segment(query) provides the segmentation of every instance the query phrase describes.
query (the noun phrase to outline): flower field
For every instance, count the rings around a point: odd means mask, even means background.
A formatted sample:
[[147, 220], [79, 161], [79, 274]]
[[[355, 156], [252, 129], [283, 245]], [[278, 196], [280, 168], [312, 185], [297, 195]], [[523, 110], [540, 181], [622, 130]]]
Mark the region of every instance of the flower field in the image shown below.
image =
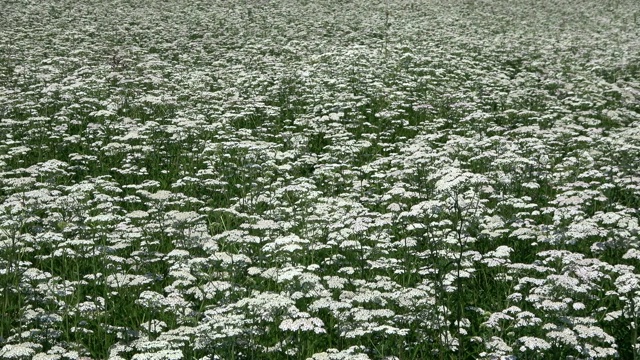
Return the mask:
[[72, 360], [357, 359], [640, 359], [640, 3], [636, 0], [138, 0], [5, 0], [0, 7], [0, 359]]

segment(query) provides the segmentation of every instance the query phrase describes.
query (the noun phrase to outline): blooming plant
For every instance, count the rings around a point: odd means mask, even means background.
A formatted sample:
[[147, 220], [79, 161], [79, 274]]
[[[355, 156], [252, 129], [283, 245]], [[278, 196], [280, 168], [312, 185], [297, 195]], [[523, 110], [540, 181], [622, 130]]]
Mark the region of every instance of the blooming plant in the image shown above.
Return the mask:
[[0, 318], [0, 359], [316, 359], [640, 359], [640, 56], [637, 1], [552, 0], [218, 1], [122, 1], [20, 0], [0, 3]]

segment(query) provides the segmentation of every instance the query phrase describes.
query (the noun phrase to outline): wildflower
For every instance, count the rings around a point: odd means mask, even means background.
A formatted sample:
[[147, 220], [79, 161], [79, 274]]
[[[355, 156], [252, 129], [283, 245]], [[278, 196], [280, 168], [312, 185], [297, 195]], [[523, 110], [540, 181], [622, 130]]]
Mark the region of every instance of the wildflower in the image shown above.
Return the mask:
[[162, 350], [157, 352], [143, 353], [134, 354], [131, 360], [179, 360], [183, 359], [183, 354], [181, 350], [172, 350], [168, 349], [166, 350]]
[[35, 351], [33, 346], [37, 344], [22, 343], [24, 344], [19, 344], [15, 345], [9, 344], [4, 345], [0, 351], [0, 357], [4, 359], [28, 359], [32, 357], [36, 354], [36, 349]]
[[525, 352], [529, 350], [540, 353], [551, 348], [550, 344], [544, 340], [536, 337], [526, 336], [518, 338], [518, 342], [522, 344], [520, 348], [520, 352]]
[[296, 319], [285, 319], [280, 323], [279, 328], [284, 331], [312, 331], [317, 334], [326, 333], [326, 331], [324, 328], [324, 323], [319, 318], [311, 317], [303, 317]]

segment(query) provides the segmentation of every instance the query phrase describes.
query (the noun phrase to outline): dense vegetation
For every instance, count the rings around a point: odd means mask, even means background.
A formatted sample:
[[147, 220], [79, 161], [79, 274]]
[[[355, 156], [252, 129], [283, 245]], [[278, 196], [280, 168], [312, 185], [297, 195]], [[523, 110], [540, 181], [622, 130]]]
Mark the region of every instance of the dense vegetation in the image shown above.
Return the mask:
[[638, 324], [640, 313], [640, 4], [635, 0], [435, 0], [129, 1], [15, 0], [0, 3], [0, 327], [0, 359], [80, 359], [640, 359]]

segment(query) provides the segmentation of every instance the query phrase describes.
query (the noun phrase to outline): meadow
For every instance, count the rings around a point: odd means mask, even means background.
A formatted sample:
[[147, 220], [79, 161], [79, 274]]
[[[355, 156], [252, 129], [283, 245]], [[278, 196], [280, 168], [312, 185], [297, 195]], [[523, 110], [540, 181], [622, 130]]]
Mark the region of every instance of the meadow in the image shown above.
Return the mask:
[[0, 8], [0, 359], [68, 360], [289, 359], [333, 360], [398, 359], [640, 359], [640, 3], [636, 0], [86, 0], [2, 0]]

